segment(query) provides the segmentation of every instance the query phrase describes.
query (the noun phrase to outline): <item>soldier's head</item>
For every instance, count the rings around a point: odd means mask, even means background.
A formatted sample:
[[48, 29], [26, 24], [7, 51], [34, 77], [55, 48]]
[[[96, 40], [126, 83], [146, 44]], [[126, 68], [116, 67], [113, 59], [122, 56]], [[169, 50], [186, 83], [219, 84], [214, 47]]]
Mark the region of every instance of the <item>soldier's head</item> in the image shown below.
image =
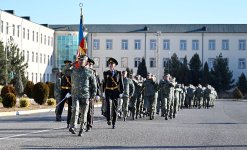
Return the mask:
[[65, 66], [67, 66], [71, 64], [72, 62], [69, 60], [65, 60], [64, 62]]
[[111, 57], [111, 58], [108, 59], [107, 63], [110, 69], [114, 69], [115, 66], [119, 64], [118, 63], [117, 60]]
[[152, 78], [152, 74], [150, 73], [148, 73], [146, 79], [151, 79]]
[[170, 74], [165, 74], [164, 77], [164, 79], [169, 80], [170, 80]]
[[85, 55], [81, 55], [78, 60], [79, 64], [79, 66], [81, 66], [85, 67], [87, 65], [88, 61], [88, 57]]
[[88, 59], [88, 64], [90, 68], [93, 68], [93, 66], [95, 63], [93, 59], [89, 58]]
[[125, 71], [122, 71], [122, 75], [124, 78], [127, 77], [127, 71], [123, 70]]

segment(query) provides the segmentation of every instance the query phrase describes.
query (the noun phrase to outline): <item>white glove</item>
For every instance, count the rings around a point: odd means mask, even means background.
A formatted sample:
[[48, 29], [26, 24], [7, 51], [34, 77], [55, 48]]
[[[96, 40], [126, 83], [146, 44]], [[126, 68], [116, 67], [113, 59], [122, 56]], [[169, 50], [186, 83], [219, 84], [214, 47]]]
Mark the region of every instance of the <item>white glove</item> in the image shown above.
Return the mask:
[[122, 98], [123, 96], [123, 94], [119, 94], [119, 97]]
[[97, 95], [95, 98], [96, 101], [99, 101], [100, 100], [100, 96]]
[[105, 93], [102, 93], [102, 97], [105, 98]]
[[68, 92], [65, 97], [66, 98], [72, 97], [70, 96], [72, 95]]

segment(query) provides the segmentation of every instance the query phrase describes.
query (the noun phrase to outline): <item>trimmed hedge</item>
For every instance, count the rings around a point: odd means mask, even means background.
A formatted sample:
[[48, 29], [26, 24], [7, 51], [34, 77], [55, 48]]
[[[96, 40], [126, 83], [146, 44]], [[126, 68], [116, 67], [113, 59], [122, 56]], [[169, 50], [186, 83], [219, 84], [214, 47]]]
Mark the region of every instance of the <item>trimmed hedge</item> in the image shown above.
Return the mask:
[[2, 97], [8, 93], [13, 93], [16, 97], [16, 92], [14, 87], [11, 85], [6, 85], [2, 88], [1, 93], [1, 95]]
[[3, 102], [2, 100], [3, 107], [7, 108], [11, 108], [15, 107], [16, 103], [16, 96], [12, 93], [8, 93], [4, 95], [3, 98]]
[[46, 82], [46, 83], [49, 88], [49, 94], [48, 98], [54, 98], [54, 83], [50, 82]]
[[19, 105], [21, 108], [25, 108], [30, 106], [30, 99], [28, 98], [21, 98], [19, 101]]
[[39, 82], [35, 84], [33, 90], [33, 96], [34, 100], [37, 104], [41, 105], [45, 104], [48, 98], [49, 92], [49, 88], [45, 83]]
[[29, 98], [33, 98], [32, 95], [33, 97], [32, 92], [34, 87], [34, 83], [32, 81], [28, 81], [24, 89], [24, 94], [26, 94]]
[[53, 98], [49, 98], [47, 101], [47, 105], [51, 106], [55, 106], [56, 104], [56, 100]]

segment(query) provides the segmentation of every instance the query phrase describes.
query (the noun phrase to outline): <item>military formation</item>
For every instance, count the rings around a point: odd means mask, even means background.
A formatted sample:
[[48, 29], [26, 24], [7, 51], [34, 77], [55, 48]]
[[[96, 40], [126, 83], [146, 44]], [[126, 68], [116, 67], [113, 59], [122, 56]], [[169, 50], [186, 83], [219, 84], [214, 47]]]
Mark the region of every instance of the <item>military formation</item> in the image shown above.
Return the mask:
[[65, 102], [66, 100], [68, 104], [67, 127], [72, 134], [76, 134], [77, 123], [79, 125], [78, 132], [78, 136], [82, 136], [83, 133], [91, 130], [93, 126], [94, 102], [102, 99], [102, 115], [106, 117], [107, 124], [113, 129], [115, 129], [117, 120], [134, 120], [147, 117], [149, 120], [153, 120], [158, 114], [166, 120], [170, 119], [174, 119], [180, 110], [186, 108], [190, 109], [195, 108], [201, 109], [202, 108], [208, 109], [214, 106], [217, 95], [217, 93], [213, 87], [209, 85], [205, 87], [199, 84], [196, 87], [191, 84], [187, 86], [176, 82], [176, 78], [171, 76], [170, 74], [165, 74], [159, 82], [154, 74], [148, 73], [145, 79], [139, 75], [130, 74], [128, 77], [127, 71], [119, 71], [114, 68], [119, 64], [115, 58], [109, 58], [107, 62], [109, 69], [103, 72], [103, 79], [101, 82], [96, 71], [93, 69], [94, 61], [86, 56], [80, 56], [77, 61], [73, 63], [67, 60], [64, 62], [65, 66], [62, 72], [57, 74], [54, 93], [57, 100], [56, 117], [56, 121], [62, 121], [62, 117], [61, 117]]

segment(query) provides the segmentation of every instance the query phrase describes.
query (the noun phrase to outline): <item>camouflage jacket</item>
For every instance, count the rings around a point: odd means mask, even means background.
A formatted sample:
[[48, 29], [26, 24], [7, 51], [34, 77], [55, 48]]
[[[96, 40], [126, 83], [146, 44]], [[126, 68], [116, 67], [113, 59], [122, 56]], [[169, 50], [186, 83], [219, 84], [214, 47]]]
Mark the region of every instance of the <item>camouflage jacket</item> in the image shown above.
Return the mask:
[[123, 78], [124, 91], [123, 92], [123, 97], [127, 97], [131, 96], [132, 97], [134, 93], [135, 89], [135, 88], [134, 84], [132, 80], [128, 78]]
[[71, 80], [72, 86], [71, 92], [72, 96], [72, 98], [80, 98], [87, 99], [92, 98], [96, 96], [97, 88], [96, 79], [94, 73], [91, 69], [83, 67], [78, 67], [80, 68], [72, 68]]

